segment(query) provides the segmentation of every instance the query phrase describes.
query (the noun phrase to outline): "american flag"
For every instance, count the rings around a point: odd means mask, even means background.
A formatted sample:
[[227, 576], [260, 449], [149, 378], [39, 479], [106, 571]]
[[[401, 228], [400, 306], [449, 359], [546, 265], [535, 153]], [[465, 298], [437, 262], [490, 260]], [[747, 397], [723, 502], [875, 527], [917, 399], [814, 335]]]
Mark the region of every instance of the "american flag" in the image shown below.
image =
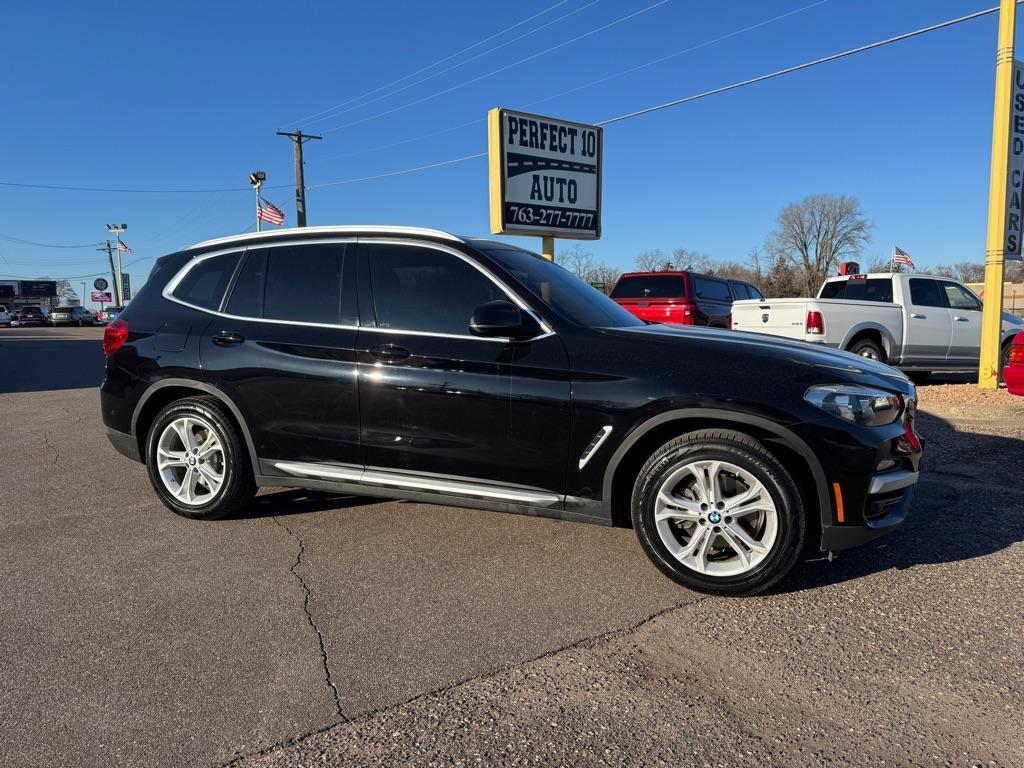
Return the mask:
[[892, 264], [902, 265], [906, 265], [912, 269], [916, 267], [915, 266], [910, 256], [910, 255], [897, 246], [894, 246], [894, 252], [892, 260]]
[[265, 199], [259, 198], [258, 200], [257, 219], [279, 226], [284, 224], [284, 215], [282, 211], [274, 205]]
[[134, 252], [132, 248], [129, 247], [118, 239], [117, 242], [117, 250], [124, 252], [129, 254]]

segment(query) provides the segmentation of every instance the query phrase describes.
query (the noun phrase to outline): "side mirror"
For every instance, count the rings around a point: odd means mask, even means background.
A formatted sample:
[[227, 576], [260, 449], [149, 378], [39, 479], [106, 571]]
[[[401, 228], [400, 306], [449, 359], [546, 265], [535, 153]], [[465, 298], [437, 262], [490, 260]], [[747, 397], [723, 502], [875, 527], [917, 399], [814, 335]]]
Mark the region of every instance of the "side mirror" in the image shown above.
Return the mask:
[[514, 339], [525, 339], [537, 336], [541, 329], [535, 318], [511, 302], [504, 300], [496, 300], [481, 305], [474, 311], [470, 320], [470, 330], [473, 335], [484, 337], [508, 337]]

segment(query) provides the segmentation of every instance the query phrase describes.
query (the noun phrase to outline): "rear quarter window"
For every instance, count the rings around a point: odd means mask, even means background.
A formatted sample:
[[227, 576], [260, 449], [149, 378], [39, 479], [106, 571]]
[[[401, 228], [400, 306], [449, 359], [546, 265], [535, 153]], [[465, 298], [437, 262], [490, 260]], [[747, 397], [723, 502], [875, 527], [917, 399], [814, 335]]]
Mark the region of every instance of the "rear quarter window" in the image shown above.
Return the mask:
[[[199, 261], [190, 269], [173, 290], [173, 296], [186, 303], [209, 310], [218, 311], [222, 299], [240, 258], [242, 252], [235, 252], [212, 257]], [[115, 307], [110, 310], [116, 311]]]

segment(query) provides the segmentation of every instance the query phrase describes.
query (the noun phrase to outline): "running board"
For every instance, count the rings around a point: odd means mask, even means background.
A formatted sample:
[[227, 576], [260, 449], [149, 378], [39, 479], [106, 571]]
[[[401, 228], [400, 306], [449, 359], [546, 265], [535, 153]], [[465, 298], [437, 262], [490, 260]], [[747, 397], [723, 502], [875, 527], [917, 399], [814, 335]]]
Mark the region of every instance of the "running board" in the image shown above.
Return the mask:
[[274, 468], [294, 476], [355, 483], [365, 486], [382, 486], [413, 491], [426, 491], [446, 495], [465, 496], [486, 499], [493, 499], [541, 507], [558, 505], [563, 500], [559, 496], [536, 489], [488, 484], [475, 481], [459, 480], [427, 475], [413, 475], [352, 466], [299, 462], [273, 462]]

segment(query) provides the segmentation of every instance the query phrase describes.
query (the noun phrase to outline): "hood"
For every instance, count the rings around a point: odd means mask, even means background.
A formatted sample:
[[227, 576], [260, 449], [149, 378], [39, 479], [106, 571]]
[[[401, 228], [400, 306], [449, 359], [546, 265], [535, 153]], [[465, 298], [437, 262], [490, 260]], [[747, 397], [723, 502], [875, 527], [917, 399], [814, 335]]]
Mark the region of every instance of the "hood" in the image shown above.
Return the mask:
[[1008, 312], [1002, 312], [1002, 321], [1005, 327], [1006, 325], [1012, 326], [1024, 329], [1024, 319], [1018, 316]]
[[912, 386], [906, 376], [900, 371], [880, 362], [817, 344], [757, 333], [692, 326], [655, 324], [644, 326], [608, 329], [610, 333], [634, 339], [637, 344], [698, 344], [710, 354], [732, 355], [740, 359], [737, 368], [755, 376], [759, 365], [788, 365], [811, 370], [821, 378], [844, 382], [883, 385], [900, 392], [909, 392]]

